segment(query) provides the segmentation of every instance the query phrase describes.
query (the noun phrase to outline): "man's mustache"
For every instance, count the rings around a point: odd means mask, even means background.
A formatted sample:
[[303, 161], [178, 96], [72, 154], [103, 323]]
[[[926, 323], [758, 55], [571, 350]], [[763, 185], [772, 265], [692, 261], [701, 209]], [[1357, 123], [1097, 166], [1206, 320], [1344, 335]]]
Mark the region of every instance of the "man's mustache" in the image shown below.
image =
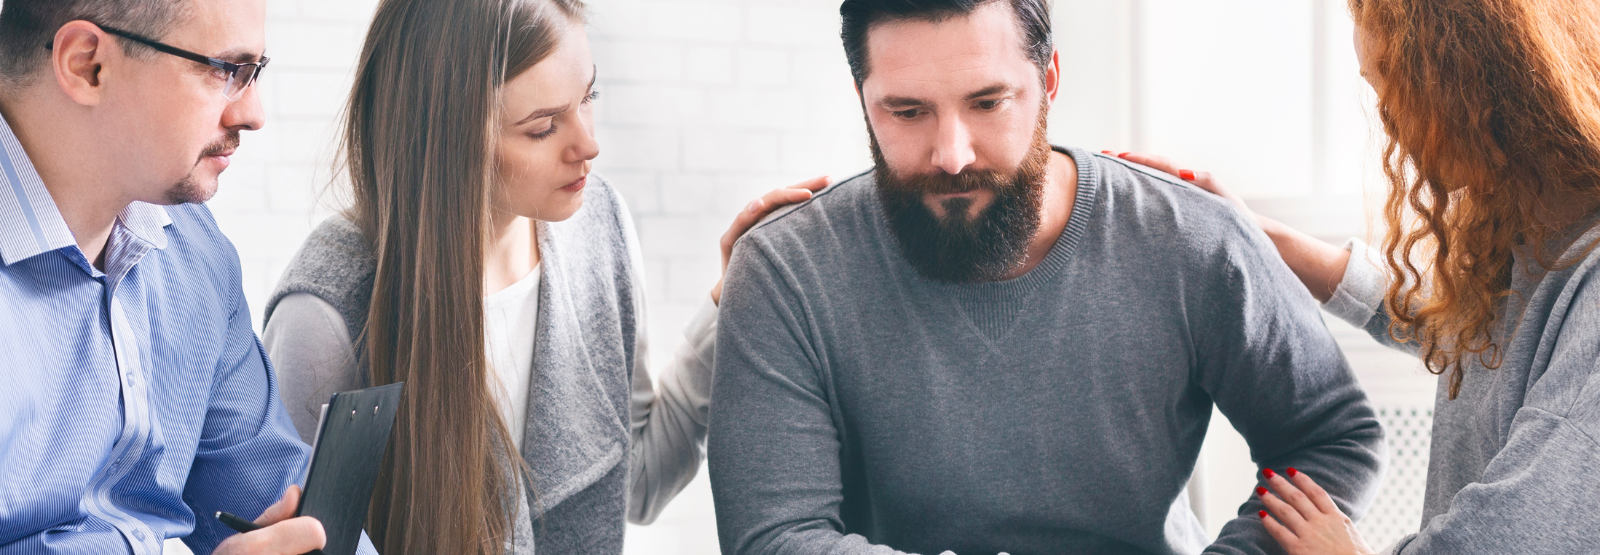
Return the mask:
[[221, 155], [222, 153], [237, 149], [241, 142], [240, 131], [229, 131], [223, 138], [207, 146], [200, 155], [199, 160], [202, 160], [208, 157]]
[[892, 182], [879, 184], [903, 192], [929, 194], [955, 194], [985, 190], [1000, 191], [1012, 186], [1012, 179], [997, 172], [986, 170], [968, 170], [954, 175], [943, 173], [922, 174], [902, 177], [896, 176]]

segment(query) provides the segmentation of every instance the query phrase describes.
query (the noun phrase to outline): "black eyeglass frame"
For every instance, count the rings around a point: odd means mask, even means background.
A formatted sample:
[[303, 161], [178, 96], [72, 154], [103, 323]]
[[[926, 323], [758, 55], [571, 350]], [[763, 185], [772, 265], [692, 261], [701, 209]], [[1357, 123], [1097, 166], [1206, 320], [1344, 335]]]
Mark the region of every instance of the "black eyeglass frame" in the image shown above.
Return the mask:
[[[104, 25], [96, 25], [107, 33], [142, 44], [163, 53], [183, 58], [228, 72], [230, 85], [237, 80], [240, 71], [248, 67], [254, 67], [248, 81], [238, 88], [241, 93], [253, 85], [271, 59], [263, 55], [259, 61], [240, 64], [201, 54], [173, 46], [130, 32]], [[53, 43], [47, 43], [44, 47], [48, 50], [53, 49]], [[238, 100], [227, 95], [225, 87], [223, 96], [231, 100]]]

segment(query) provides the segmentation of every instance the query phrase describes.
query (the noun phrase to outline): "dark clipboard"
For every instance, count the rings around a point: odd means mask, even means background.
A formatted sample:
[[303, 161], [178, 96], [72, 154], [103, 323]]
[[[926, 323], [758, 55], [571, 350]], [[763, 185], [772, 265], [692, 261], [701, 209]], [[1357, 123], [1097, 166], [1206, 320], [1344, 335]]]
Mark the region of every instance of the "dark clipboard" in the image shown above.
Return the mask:
[[326, 541], [322, 555], [353, 555], [358, 546], [376, 477], [390, 436], [404, 384], [400, 382], [383, 386], [336, 393], [324, 408], [313, 445], [313, 457], [309, 467], [303, 495], [295, 516], [312, 516], [324, 526]]

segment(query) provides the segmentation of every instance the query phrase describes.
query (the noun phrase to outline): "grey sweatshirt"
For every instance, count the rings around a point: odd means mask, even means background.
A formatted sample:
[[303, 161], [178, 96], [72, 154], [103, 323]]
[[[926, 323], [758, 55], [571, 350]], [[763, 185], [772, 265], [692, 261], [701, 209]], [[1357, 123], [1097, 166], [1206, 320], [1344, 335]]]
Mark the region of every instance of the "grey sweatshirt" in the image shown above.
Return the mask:
[[727, 273], [720, 319], [708, 453], [722, 547], [725, 554], [987, 554], [1200, 553], [1252, 554], [1280, 552], [1255, 515], [1261, 506], [1251, 491], [1225, 492], [1243, 505], [1211, 546], [1184, 495], [1215, 404], [1249, 442], [1253, 461], [1266, 468], [1295, 467], [1322, 481], [1342, 508], [1358, 518], [1371, 500], [1385, 459], [1381, 428], [1311, 299], [1258, 228], [1205, 192], [1117, 159], [1070, 149], [1078, 171], [1078, 192], [1068, 226], [1041, 264], [1022, 277], [1002, 282], [958, 285], [926, 281], [902, 258], [879, 207], [870, 173], [847, 180], [743, 237]]
[[[1448, 379], [1442, 375], [1437, 395], [1421, 531], [1390, 546], [1388, 553], [1410, 555], [1478, 553], [1509, 554], [1567, 554], [1600, 552], [1600, 508], [1600, 442], [1600, 285], [1600, 254], [1589, 250], [1600, 237], [1594, 216], [1551, 241], [1551, 255], [1560, 255], [1556, 269], [1542, 275], [1532, 271], [1531, 256], [1517, 255], [1510, 288], [1515, 293], [1502, 302], [1494, 335], [1505, 357], [1498, 369], [1486, 369], [1475, 357], [1468, 359], [1458, 399], [1448, 400]], [[1391, 320], [1381, 304], [1388, 279], [1372, 261], [1377, 258], [1362, 242], [1351, 241], [1352, 256], [1341, 284], [1325, 307], [1331, 313], [1366, 330], [1381, 342], [1414, 352], [1415, 344], [1396, 344], [1386, 331]]]

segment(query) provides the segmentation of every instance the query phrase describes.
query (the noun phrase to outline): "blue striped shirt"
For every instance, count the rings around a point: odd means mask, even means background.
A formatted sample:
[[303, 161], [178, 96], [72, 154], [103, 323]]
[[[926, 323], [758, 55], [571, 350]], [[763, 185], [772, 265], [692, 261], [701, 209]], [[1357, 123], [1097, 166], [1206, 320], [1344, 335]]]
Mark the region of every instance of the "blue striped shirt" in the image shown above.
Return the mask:
[[158, 555], [165, 538], [181, 537], [197, 553], [206, 554], [232, 532], [210, 515], [222, 510], [253, 518], [302, 478], [310, 449], [299, 439], [279, 398], [275, 376], [254, 330], [242, 291], [238, 256], [203, 205], [162, 206], [134, 202], [118, 216], [106, 250], [103, 273], [86, 258], [7, 122], [0, 121], [0, 375], [0, 553], [124, 553]]

